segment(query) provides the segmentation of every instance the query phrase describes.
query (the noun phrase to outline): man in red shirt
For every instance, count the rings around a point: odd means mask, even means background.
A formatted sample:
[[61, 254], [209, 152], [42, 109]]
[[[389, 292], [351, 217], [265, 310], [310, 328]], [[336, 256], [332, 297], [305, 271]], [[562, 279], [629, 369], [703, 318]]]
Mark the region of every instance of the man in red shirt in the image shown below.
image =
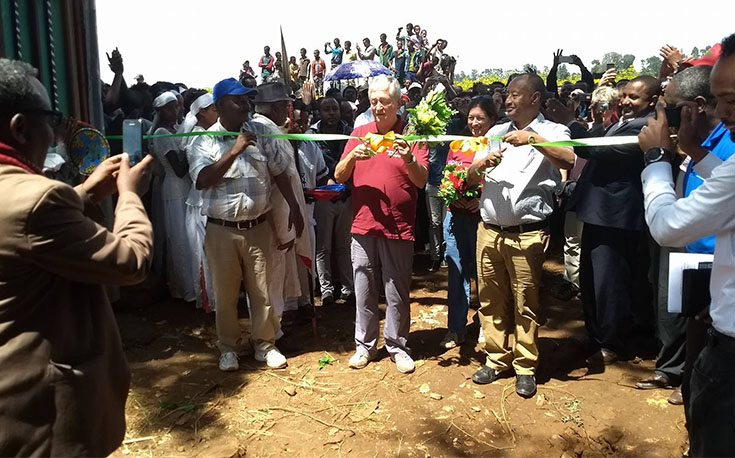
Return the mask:
[[[379, 284], [384, 286], [387, 306], [384, 333], [385, 345], [400, 372], [409, 374], [415, 367], [407, 343], [410, 325], [410, 288], [412, 268], [414, 235], [418, 188], [424, 188], [428, 175], [428, 150], [398, 139], [391, 152], [373, 155], [367, 142], [349, 140], [335, 171], [335, 179], [341, 183], [353, 179], [352, 195], [354, 218], [352, 229], [352, 259], [356, 300], [356, 323], [355, 332], [356, 352], [349, 361], [349, 366], [356, 369], [364, 368], [376, 355], [379, 332]], [[389, 132], [402, 133], [406, 123], [396, 116], [401, 102], [399, 82], [391, 76], [380, 75], [370, 83], [369, 98], [375, 121], [354, 130], [351, 136], [362, 137], [369, 133], [385, 134]]]

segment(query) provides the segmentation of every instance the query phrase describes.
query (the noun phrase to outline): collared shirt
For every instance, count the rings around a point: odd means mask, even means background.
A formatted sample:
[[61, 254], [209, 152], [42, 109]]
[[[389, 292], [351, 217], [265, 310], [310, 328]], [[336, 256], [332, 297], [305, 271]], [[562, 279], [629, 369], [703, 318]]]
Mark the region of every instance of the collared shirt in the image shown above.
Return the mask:
[[[396, 240], [414, 240], [418, 190], [409, 178], [406, 164], [399, 157], [391, 157], [387, 154], [379, 154], [367, 160], [356, 161], [352, 176], [353, 184], [352, 201], [354, 217], [351, 234], [386, 238]], [[414, 144], [411, 148], [417, 162], [428, 168], [428, 152], [425, 147], [421, 148]], [[377, 133], [377, 123], [373, 122], [353, 130], [352, 136], [362, 137], [369, 132]], [[342, 159], [361, 143], [358, 139], [350, 139], [346, 145]], [[403, 132], [406, 123], [398, 118], [392, 130], [396, 132]]]
[[[543, 221], [552, 213], [554, 206], [553, 191], [561, 179], [560, 171], [540, 152], [530, 145], [515, 147], [497, 140], [490, 140], [487, 150], [477, 153], [476, 159], [485, 158], [489, 152], [507, 148], [499, 165], [485, 174], [485, 179], [481, 199], [481, 217], [485, 223], [506, 226], [512, 226]], [[540, 114], [523, 130], [536, 133], [549, 141], [561, 141], [570, 139], [570, 131], [566, 126], [549, 121]], [[487, 132], [486, 137], [501, 137], [509, 132], [518, 130], [513, 122], [494, 126]]]
[[694, 166], [694, 170], [706, 181], [687, 197], [677, 200], [672, 179], [672, 172], [669, 163], [650, 164], [642, 173], [642, 181], [645, 200], [645, 216], [652, 236], [661, 246], [682, 247], [703, 237], [715, 235], [716, 240], [710, 286], [711, 299], [710, 314], [715, 330], [735, 338], [735, 204], [735, 155], [724, 161], [711, 153]]
[[[275, 139], [258, 137], [256, 147], [249, 147], [236, 159], [218, 184], [202, 190], [202, 214], [211, 217], [234, 222], [255, 219], [270, 210], [271, 190], [272, 177], [278, 176], [286, 170], [288, 163], [282, 148], [278, 147]], [[236, 137], [200, 136], [191, 147], [190, 174], [195, 184], [200, 172], [217, 161], [235, 145]], [[253, 122], [247, 122], [244, 127], [248, 131], [257, 134], [272, 133], [263, 126]], [[207, 130], [211, 132], [224, 132], [226, 131], [219, 121]]]
[[[726, 160], [735, 153], [735, 145], [728, 130], [727, 130], [721, 122], [710, 134], [706, 140], [702, 143], [702, 147], [723, 161]], [[683, 175], [683, 197], [687, 197], [705, 181], [699, 176], [695, 170], [693, 161], [689, 161], [686, 171]], [[715, 236], [711, 236], [698, 240], [686, 246], [686, 251], [690, 253], [714, 253], [715, 243]]]
[[325, 54], [332, 54], [331, 61], [331, 66], [336, 67], [342, 63], [343, 53], [343, 49], [340, 45], [339, 47], [330, 48], [325, 50]]

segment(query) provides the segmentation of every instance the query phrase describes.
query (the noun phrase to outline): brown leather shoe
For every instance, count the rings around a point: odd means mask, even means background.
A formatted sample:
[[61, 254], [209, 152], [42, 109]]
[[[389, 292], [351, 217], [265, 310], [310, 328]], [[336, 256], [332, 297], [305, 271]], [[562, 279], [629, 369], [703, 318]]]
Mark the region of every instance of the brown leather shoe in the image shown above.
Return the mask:
[[654, 373], [651, 377], [641, 380], [636, 383], [636, 388], [643, 390], [659, 389], [669, 387], [671, 386], [671, 381], [669, 377], [665, 375], [657, 373]]
[[669, 403], [673, 405], [683, 405], [684, 403], [681, 387], [678, 387], [677, 389], [673, 391], [668, 400]]
[[618, 354], [608, 349], [602, 348], [597, 352], [586, 359], [586, 364], [597, 365], [608, 365], [618, 361], [619, 357]]

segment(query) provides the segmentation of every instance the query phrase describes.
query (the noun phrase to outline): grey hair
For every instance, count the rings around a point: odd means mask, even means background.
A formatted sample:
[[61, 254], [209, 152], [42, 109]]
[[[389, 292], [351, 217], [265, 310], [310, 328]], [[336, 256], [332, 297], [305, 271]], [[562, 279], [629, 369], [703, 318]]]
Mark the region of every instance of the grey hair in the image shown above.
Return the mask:
[[598, 87], [598, 88], [594, 90], [591, 96], [591, 104], [596, 105], [602, 103], [607, 103], [612, 106], [613, 105], [617, 105], [619, 101], [619, 97], [617, 89], [615, 89], [609, 86]]
[[704, 97], [708, 104], [714, 104], [715, 99], [712, 94], [710, 88], [710, 75], [713, 67], [705, 66], [696, 66], [685, 69], [674, 76], [672, 80], [676, 85], [676, 95], [681, 99], [685, 101], [692, 101], [697, 97]]
[[46, 104], [32, 83], [32, 78], [37, 77], [37, 70], [25, 62], [3, 58], [0, 58], [0, 117], [11, 117], [17, 113], [34, 109], [42, 109], [46, 108]]
[[272, 114], [272, 104], [264, 103], [257, 103], [255, 106], [255, 112], [262, 115], [268, 115]]
[[399, 83], [397, 79], [388, 75], [378, 75], [369, 83], [368, 96], [370, 97], [372, 93], [377, 90], [387, 90], [393, 100], [397, 102], [401, 97], [401, 92]]

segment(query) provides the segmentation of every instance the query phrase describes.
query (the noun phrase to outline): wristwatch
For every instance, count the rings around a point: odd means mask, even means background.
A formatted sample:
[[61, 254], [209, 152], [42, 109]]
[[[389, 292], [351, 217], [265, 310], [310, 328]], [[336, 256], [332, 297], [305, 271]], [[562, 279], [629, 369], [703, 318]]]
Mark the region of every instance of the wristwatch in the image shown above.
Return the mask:
[[416, 161], [415, 157], [412, 153], [411, 155], [411, 159], [408, 161], [404, 161], [405, 164], [408, 165]]
[[535, 136], [531, 134], [531, 135], [528, 136], [528, 144], [530, 145], [538, 142]]
[[672, 163], [674, 158], [674, 154], [670, 151], [666, 149], [659, 147], [654, 147], [647, 150], [644, 154], [644, 160], [645, 166], [655, 163], [660, 162], [666, 162], [670, 164]]

